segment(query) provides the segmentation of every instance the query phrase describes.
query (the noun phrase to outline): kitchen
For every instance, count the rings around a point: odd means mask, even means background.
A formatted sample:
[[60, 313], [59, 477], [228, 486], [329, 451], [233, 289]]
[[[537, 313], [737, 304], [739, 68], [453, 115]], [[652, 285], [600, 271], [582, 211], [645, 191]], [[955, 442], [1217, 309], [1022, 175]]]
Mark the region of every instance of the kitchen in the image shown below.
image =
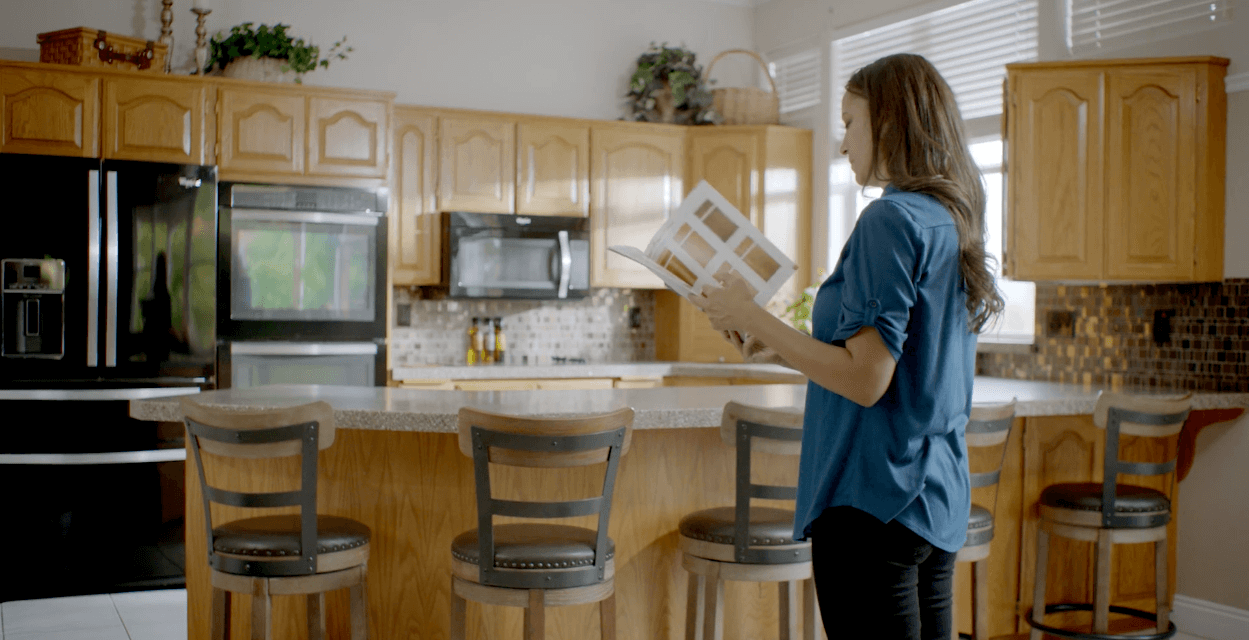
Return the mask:
[[[216, 2], [210, 29], [248, 19], [292, 22], [325, 43], [348, 31], [358, 47], [351, 59], [312, 75], [309, 84], [397, 92], [397, 103], [611, 120], [619, 114], [619, 97], [630, 59], [647, 40], [683, 42], [705, 55], [740, 46], [770, 53], [839, 29], [926, 6], [907, 2], [873, 3], [870, 7], [836, 4], [775, 1], [763, 4], [702, 2], [663, 7], [664, 21], [619, 8], [563, 7], [571, 24], [583, 27], [559, 32], [560, 38], [533, 36], [519, 25], [543, 35], [549, 27], [519, 6], [489, 7], [484, 3], [452, 8], [452, 4], [415, 7], [360, 6], [344, 17], [339, 3], [302, 3], [298, 15], [287, 5], [275, 2], [264, 16], [231, 2]], [[986, 375], [1083, 382], [1082, 375], [1104, 375], [1105, 340], [1128, 340], [1126, 333], [1151, 335], [1154, 308], [1174, 309], [1172, 345], [1200, 338], [1181, 334], [1198, 323], [1184, 320], [1188, 302], [1205, 298], [1198, 307], [1211, 318], [1244, 312], [1244, 278], [1249, 277], [1249, 265], [1233, 239], [1249, 236], [1249, 195], [1239, 180], [1227, 180], [1224, 283], [1119, 291], [1123, 286], [1072, 285], [1038, 289], [1038, 319], [1051, 310], [1076, 311], [1072, 337], [1046, 337], [1035, 354], [982, 354]], [[408, 289], [397, 289], [393, 300], [392, 353], [404, 366], [437, 363], [440, 357], [416, 357], [416, 345], [464, 340], [465, 321], [474, 316], [526, 316], [535, 337], [565, 331], [562, 341], [534, 337], [533, 353], [551, 356], [621, 359], [621, 354], [651, 354], [645, 335], [655, 335], [653, 296], [645, 292], [599, 291], [587, 302], [561, 304], [544, 313], [518, 302], [448, 309], [455, 302], [417, 300]], [[1247, 517], [1217, 511], [1180, 515], [1187, 523], [1196, 518], [1204, 524], [1180, 530], [1180, 560], [1177, 593], [1244, 611], [1241, 560], [1224, 558], [1201, 535], [1201, 531], [1245, 531]], [[1114, 52], [1115, 57], [1212, 54], [1232, 59], [1229, 76], [1241, 76], [1238, 92], [1229, 82], [1227, 175], [1240, 176], [1249, 165], [1244, 124], [1247, 108], [1239, 62], [1245, 59], [1243, 25], [1235, 23], [1214, 34], [1174, 39], [1150, 46]], [[34, 17], [15, 11], [2, 45], [29, 53], [34, 33], [81, 24], [125, 32], [136, 31], [131, 21], [146, 21], [142, 32], [155, 35], [156, 7], [145, 7], [141, 16], [117, 15], [88, 3], [55, 3]], [[1239, 441], [1242, 453], [1247, 425], [1242, 421], [1217, 433], [1218, 445], [1198, 453], [1228, 466], [1206, 466], [1199, 460], [1184, 487], [1244, 482], [1244, 472], [1231, 452]], [[1139, 306], [1150, 314], [1119, 329], [1108, 320], [1100, 321], [1089, 295], [1116, 300], [1108, 307]], [[1226, 378], [1224, 374], [1199, 376], [1164, 366], [1189, 362], [1178, 353], [1152, 356], [1164, 364], [1159, 384]], [[1240, 369], [1229, 369], [1243, 381], [1244, 337], [1226, 337], [1232, 344], [1205, 342], [1198, 348], [1241, 355]], [[185, 58], [194, 36], [189, 15], [175, 19], [175, 44]], [[519, 321], [504, 320], [513, 354], [520, 355], [526, 329]], [[726, 67], [723, 85], [743, 84], [749, 70]], [[626, 307], [641, 309], [641, 329], [634, 329]], [[430, 319], [448, 324], [444, 334], [430, 335]], [[481, 78], [464, 83], [462, 69], [475, 69]], [[629, 25], [607, 36], [598, 24]], [[818, 241], [812, 249], [813, 264], [824, 264]], [[401, 323], [400, 304], [409, 305], [409, 324]], [[591, 55], [567, 57], [567, 48], [587, 50]], [[1213, 487], [1209, 492], [1193, 489], [1187, 495], [1219, 495]], [[530, 64], [531, 60], [559, 60], [558, 65]], [[689, 25], [696, 25], [701, 39], [691, 39]], [[1120, 375], [1141, 375], [1135, 370], [1116, 369]], [[1043, 50], [1042, 59], [1062, 56]], [[1199, 509], [1195, 502], [1186, 502], [1184, 509]], [[824, 213], [816, 206], [816, 225]], [[1090, 382], [1109, 385], [1104, 377]]]

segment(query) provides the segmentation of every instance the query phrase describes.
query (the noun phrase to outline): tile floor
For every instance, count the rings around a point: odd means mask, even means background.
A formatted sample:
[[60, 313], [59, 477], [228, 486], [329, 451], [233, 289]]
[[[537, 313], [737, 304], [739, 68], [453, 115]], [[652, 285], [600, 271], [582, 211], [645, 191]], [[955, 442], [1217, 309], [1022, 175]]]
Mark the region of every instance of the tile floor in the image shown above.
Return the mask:
[[0, 606], [0, 640], [187, 640], [186, 615], [187, 600], [185, 588], [4, 602]]

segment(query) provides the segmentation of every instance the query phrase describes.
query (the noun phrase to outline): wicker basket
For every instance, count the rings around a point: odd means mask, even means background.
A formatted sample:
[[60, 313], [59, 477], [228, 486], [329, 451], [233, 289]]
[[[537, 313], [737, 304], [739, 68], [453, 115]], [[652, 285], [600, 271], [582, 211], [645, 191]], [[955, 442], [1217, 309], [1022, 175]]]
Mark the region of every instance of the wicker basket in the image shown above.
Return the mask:
[[763, 69], [764, 74], [772, 88], [771, 92], [758, 88], [718, 88], [712, 90], [713, 107], [723, 118], [723, 125], [746, 124], [779, 124], [779, 97], [776, 86], [762, 57], [753, 51], [741, 49], [733, 49], [722, 52], [713, 58], [707, 68], [705, 77], [710, 78], [712, 66], [724, 56], [736, 53], [749, 55], [755, 59]]
[[84, 27], [78, 27], [59, 31], [42, 33], [37, 36], [40, 47], [40, 62], [124, 69], [163, 73], [168, 48], [165, 44], [128, 37]]

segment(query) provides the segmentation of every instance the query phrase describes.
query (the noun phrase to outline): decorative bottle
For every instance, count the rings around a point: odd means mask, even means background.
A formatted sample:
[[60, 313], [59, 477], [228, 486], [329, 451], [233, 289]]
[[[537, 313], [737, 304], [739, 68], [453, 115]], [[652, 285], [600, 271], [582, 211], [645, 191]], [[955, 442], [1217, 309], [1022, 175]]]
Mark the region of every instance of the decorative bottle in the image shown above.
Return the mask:
[[482, 364], [492, 364], [495, 360], [495, 342], [493, 326], [490, 317], [486, 317], [482, 319], [481, 333], [483, 336], [483, 349], [480, 360]]
[[503, 364], [505, 361], [506, 345], [505, 335], [501, 325], [501, 318], [496, 316], [493, 321], [495, 344], [494, 356], [496, 364]]
[[468, 330], [469, 344], [466, 355], [466, 364], [471, 365], [477, 364], [480, 360], [483, 344], [483, 337], [479, 328], [479, 318], [473, 317], [471, 325]]

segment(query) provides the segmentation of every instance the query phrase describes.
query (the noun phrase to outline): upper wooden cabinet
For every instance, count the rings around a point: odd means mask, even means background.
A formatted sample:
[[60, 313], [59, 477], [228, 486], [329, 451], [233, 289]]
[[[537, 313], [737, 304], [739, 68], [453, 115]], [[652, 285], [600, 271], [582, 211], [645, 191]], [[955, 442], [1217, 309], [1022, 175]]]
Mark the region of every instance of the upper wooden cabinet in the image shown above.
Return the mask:
[[629, 245], [644, 249], [654, 233], [679, 205], [684, 194], [683, 179], [685, 160], [685, 127], [643, 123], [594, 123], [591, 128], [591, 285], [595, 287], [663, 288], [662, 282], [644, 267], [607, 249], [611, 245]]
[[211, 164], [211, 160], [205, 157], [205, 110], [208, 84], [197, 80], [176, 80], [172, 78], [106, 77], [103, 82], [103, 114], [102, 121], [103, 157], [108, 158], [154, 161], [185, 164]]
[[219, 169], [222, 174], [233, 172], [241, 173], [302, 174], [304, 170], [307, 109], [305, 97], [297, 93], [275, 89], [221, 87], [218, 105], [219, 133], [221, 143], [219, 153]]
[[363, 98], [313, 96], [309, 98], [307, 173], [314, 175], [355, 176], [370, 178], [385, 178], [387, 169], [387, 152], [389, 132], [388, 112], [389, 106], [385, 101]]
[[526, 215], [552, 215], [589, 216], [589, 176], [590, 128], [587, 123], [549, 119], [527, 118], [520, 121], [517, 126], [518, 170], [516, 184], [516, 213]]
[[437, 203], [439, 211], [465, 211], [483, 213], [515, 213], [516, 139], [516, 120], [510, 117], [487, 114], [442, 112], [439, 118], [438, 157], [439, 161]]
[[1006, 274], [1018, 280], [1173, 281], [1214, 281], [1223, 279], [1223, 232], [1226, 128], [1225, 59], [1206, 57], [1018, 64], [1008, 65], [1007, 126], [1007, 196]]
[[438, 283], [441, 275], [441, 243], [439, 213], [435, 207], [436, 119], [434, 112], [414, 107], [396, 106], [394, 112], [392, 143], [393, 153], [391, 187], [389, 252], [394, 285], [428, 285]]
[[0, 93], [2, 120], [0, 124], [0, 152], [68, 156], [99, 157], [99, 130], [100, 78], [96, 75], [26, 64], [0, 66]]

